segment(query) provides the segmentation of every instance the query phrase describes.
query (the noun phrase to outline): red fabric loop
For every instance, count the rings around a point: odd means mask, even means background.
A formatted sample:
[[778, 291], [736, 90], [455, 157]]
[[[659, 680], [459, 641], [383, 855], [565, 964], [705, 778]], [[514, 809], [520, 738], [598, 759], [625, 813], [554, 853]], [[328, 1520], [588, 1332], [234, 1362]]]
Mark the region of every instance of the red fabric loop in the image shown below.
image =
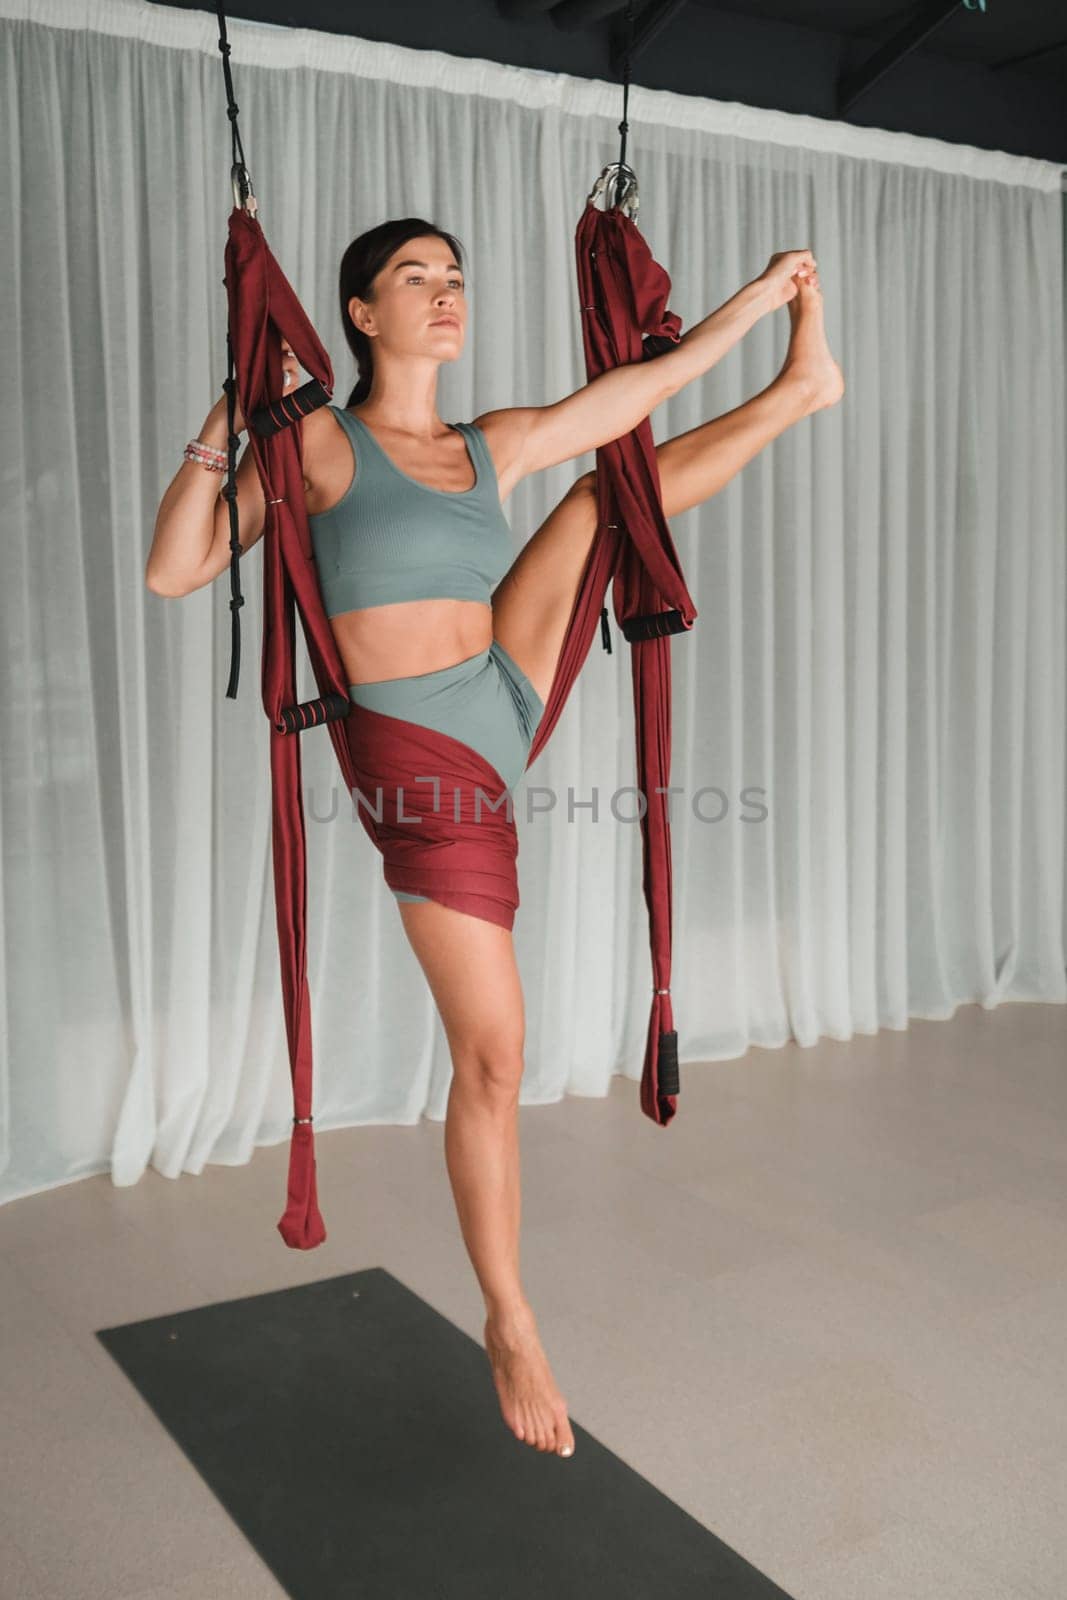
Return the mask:
[[439, 903], [512, 929], [519, 898], [517, 875], [518, 844], [511, 795], [497, 770], [467, 744], [434, 730], [354, 703], [345, 724], [351, 761], [356, 780], [351, 793], [359, 819], [383, 857], [385, 882], [392, 888], [429, 897]]

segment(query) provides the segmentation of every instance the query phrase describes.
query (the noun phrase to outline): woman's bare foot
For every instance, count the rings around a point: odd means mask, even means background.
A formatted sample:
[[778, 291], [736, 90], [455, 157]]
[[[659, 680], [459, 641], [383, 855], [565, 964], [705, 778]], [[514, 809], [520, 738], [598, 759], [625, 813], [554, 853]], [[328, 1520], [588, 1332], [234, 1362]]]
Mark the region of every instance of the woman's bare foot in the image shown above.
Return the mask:
[[812, 412], [833, 405], [842, 397], [845, 387], [841, 370], [829, 350], [824, 326], [822, 294], [817, 272], [809, 279], [797, 278], [798, 293], [787, 305], [791, 323], [791, 336], [782, 372], [783, 376], [795, 378], [808, 394], [807, 411]]
[[575, 1442], [567, 1417], [567, 1404], [555, 1383], [540, 1341], [532, 1308], [526, 1307], [506, 1317], [488, 1317], [485, 1326], [485, 1341], [504, 1420], [517, 1437], [543, 1451], [553, 1451], [563, 1456], [572, 1456]]

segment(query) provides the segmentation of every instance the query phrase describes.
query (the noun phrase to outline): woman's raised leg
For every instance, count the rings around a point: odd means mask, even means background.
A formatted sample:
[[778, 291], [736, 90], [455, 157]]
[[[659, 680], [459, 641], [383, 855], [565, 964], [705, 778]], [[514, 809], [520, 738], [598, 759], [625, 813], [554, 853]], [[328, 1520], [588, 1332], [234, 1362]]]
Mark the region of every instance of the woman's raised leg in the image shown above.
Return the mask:
[[[767, 388], [737, 408], [657, 447], [656, 453], [664, 514], [667, 519], [706, 501], [728, 483], [763, 448], [801, 418], [836, 402], [843, 392], [843, 379], [826, 343], [818, 280], [802, 286], [788, 306], [793, 330], [782, 370]], [[596, 529], [596, 473], [579, 478], [523, 548], [493, 594], [493, 633], [546, 703]]]
[[510, 930], [430, 901], [398, 903], [405, 930], [429, 984], [446, 1033], [454, 1068], [445, 1121], [446, 1162], [464, 1240], [482, 1290], [487, 1312], [485, 1340], [504, 1419], [517, 1437], [542, 1450], [571, 1455], [574, 1443], [565, 1401], [554, 1381], [538, 1335], [535, 1318], [521, 1284], [519, 1261], [520, 1193], [518, 1109], [525, 1036], [524, 1002]]
[[664, 514], [668, 518], [703, 503], [724, 487], [761, 449], [802, 418], [836, 403], [844, 393], [843, 377], [826, 341], [821, 292], [817, 276], [808, 284], [801, 284], [797, 296], [788, 305], [791, 323], [791, 337], [784, 363], [776, 379], [765, 389], [735, 409], [657, 447], [657, 466], [660, 474]]

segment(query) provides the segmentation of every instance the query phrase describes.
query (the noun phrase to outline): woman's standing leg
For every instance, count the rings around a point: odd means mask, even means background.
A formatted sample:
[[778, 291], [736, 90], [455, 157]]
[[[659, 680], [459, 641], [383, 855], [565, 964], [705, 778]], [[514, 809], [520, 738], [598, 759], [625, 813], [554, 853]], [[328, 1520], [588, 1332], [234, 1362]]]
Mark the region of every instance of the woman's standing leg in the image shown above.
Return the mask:
[[519, 1256], [520, 1200], [518, 1101], [524, 1062], [525, 1018], [523, 995], [510, 932], [500, 926], [431, 902], [397, 902], [405, 930], [430, 986], [448, 1039], [454, 1069], [445, 1122], [446, 1162], [463, 1237], [482, 1290], [487, 1313], [485, 1340], [504, 1419], [517, 1437], [541, 1449], [571, 1455], [574, 1446], [565, 1401], [553, 1379], [521, 1281]]

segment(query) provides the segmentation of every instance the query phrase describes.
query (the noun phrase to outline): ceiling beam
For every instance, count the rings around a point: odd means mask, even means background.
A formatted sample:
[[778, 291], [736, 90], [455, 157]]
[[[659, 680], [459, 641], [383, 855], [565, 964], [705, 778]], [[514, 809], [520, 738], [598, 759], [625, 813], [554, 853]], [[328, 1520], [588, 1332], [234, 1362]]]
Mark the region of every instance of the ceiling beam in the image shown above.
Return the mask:
[[[633, 46], [630, 53], [631, 65], [669, 23], [687, 4], [689, 0], [656, 0], [643, 14], [634, 18]], [[613, 34], [609, 59], [612, 71], [621, 79], [625, 60], [627, 33], [624, 17]]]
[[911, 20], [872, 55], [861, 67], [839, 78], [837, 94], [837, 116], [842, 118], [856, 101], [943, 24], [958, 8], [959, 0], [925, 0]]
[[993, 64], [991, 70], [998, 71], [1043, 58], [1062, 50], [1067, 46], [1067, 38], [1041, 48], [1016, 56], [1006, 58]]

